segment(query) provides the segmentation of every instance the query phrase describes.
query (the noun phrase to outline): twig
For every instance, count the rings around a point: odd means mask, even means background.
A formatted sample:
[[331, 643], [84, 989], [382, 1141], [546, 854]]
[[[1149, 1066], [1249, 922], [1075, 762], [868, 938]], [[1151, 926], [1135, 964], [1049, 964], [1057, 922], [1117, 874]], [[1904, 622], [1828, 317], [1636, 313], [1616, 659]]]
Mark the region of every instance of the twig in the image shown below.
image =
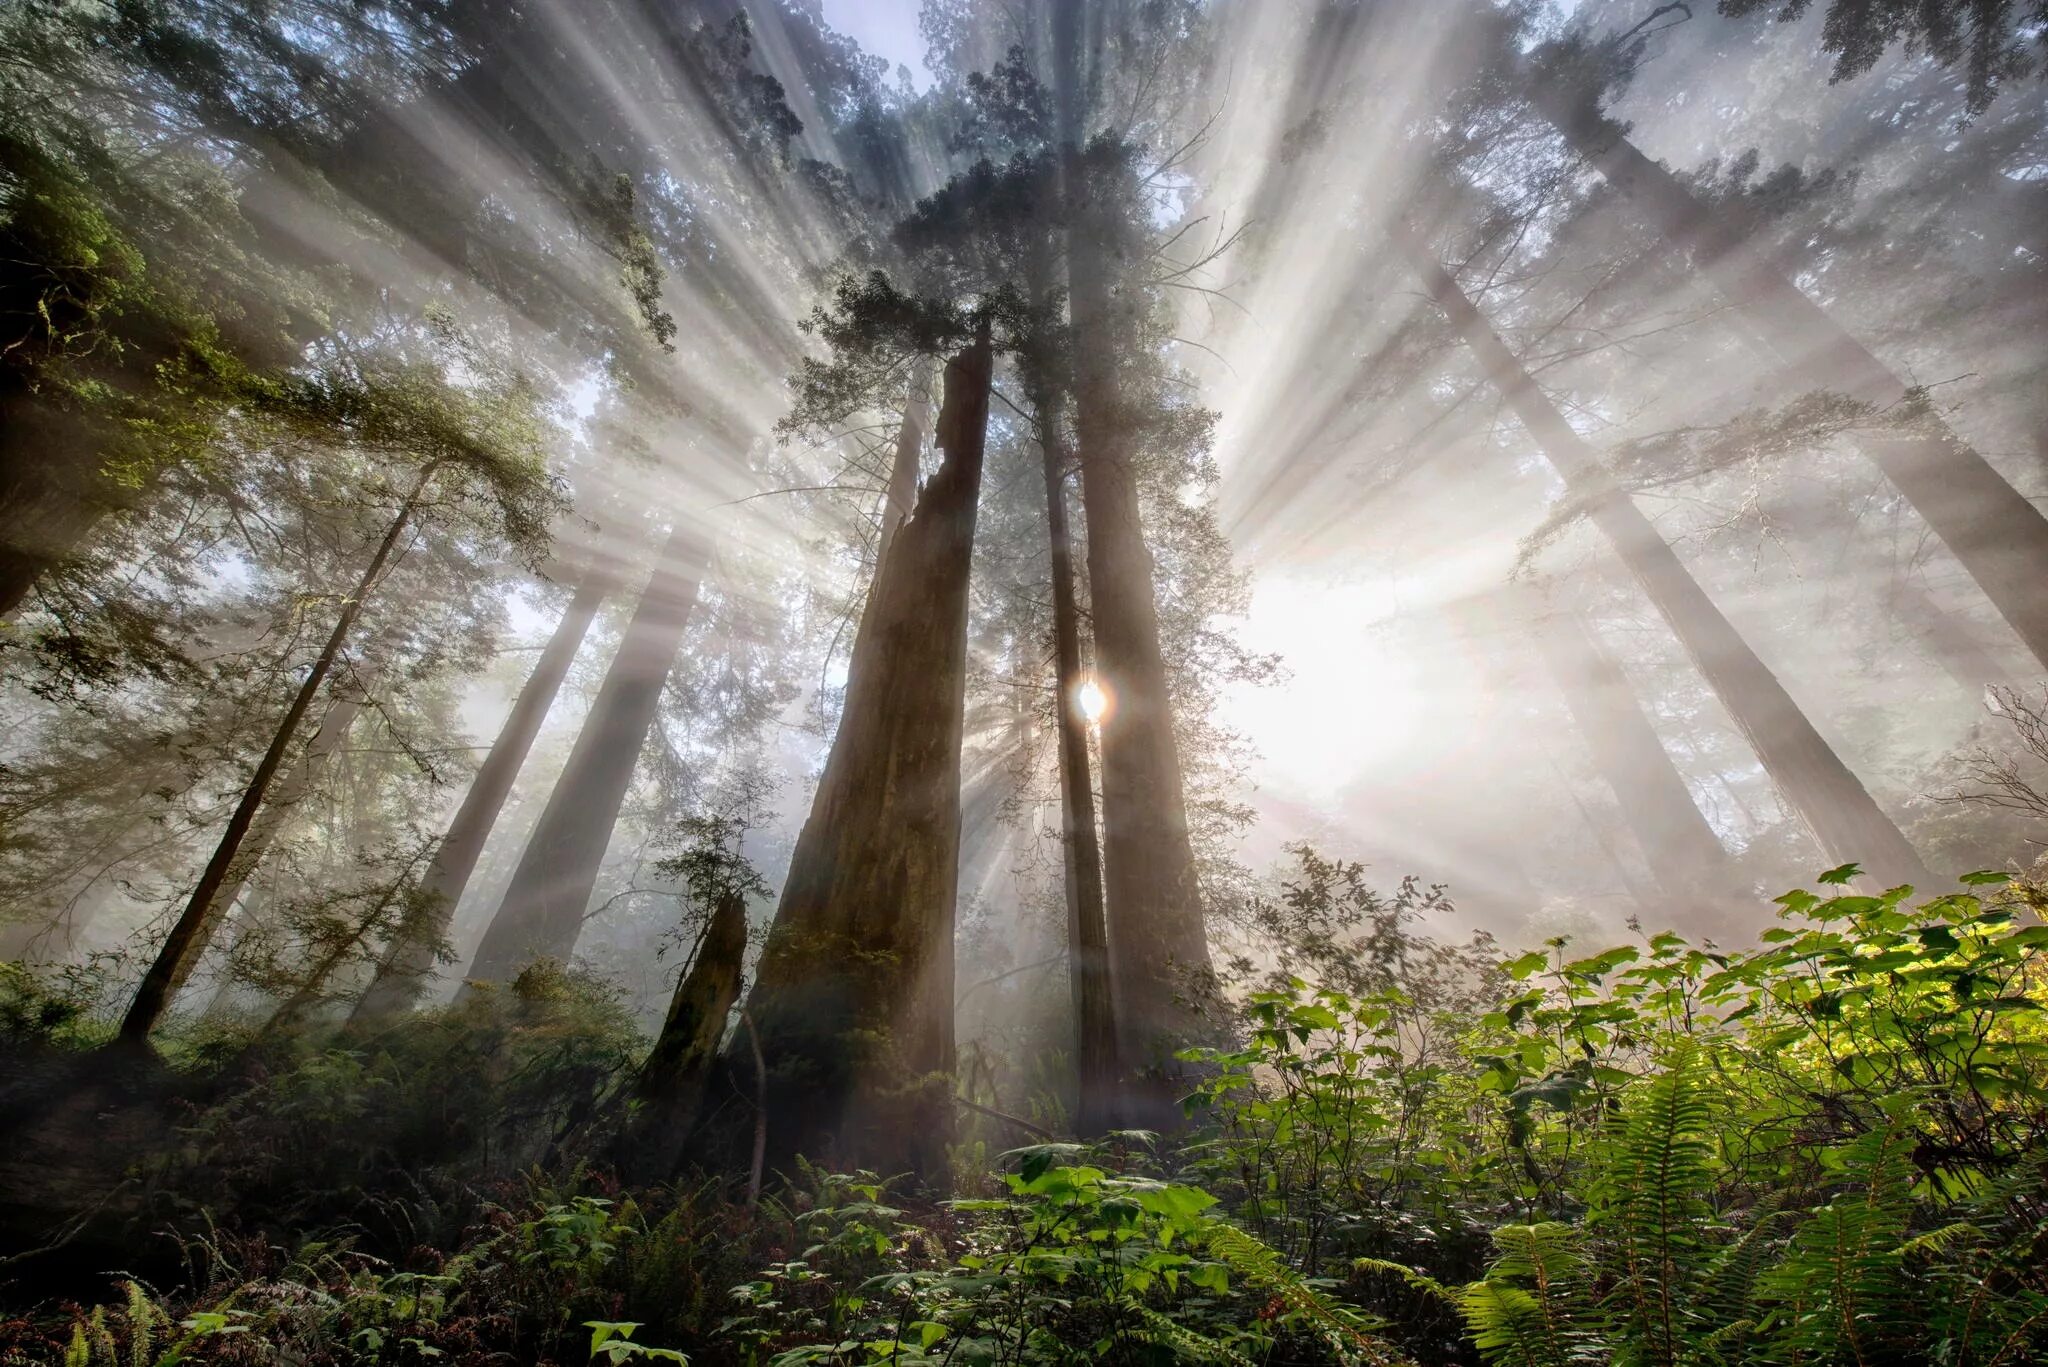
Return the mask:
[[1027, 1133], [1050, 1142], [1057, 1142], [1058, 1136], [1039, 1126], [1021, 1118], [978, 1103], [963, 1096], [955, 1095], [954, 1099], [959, 1105], [983, 1115], [1006, 1122]]

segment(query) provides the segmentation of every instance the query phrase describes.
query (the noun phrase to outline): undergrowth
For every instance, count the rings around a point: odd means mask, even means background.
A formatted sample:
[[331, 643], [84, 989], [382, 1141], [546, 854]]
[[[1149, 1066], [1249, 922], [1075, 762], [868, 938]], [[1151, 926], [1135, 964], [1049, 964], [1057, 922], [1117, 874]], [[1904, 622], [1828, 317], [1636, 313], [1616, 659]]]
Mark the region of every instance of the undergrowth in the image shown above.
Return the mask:
[[[1733, 953], [1664, 933], [1588, 955], [1561, 940], [1510, 959], [1435, 946], [1341, 865], [1307, 862], [1294, 892], [1317, 932], [1241, 1002], [1242, 1020], [1229, 1045], [1188, 1051], [1186, 1131], [1034, 1144], [977, 1164], [970, 1146], [950, 1198], [882, 1176], [800, 1166], [751, 1200], [744, 1180], [623, 1191], [592, 1166], [632, 1056], [630, 1033], [595, 985], [546, 974], [374, 1037], [309, 1035], [257, 1047], [197, 1043], [159, 1080], [163, 1128], [138, 1132], [124, 1158], [131, 1199], [51, 1236], [100, 1259], [61, 1292], [30, 1276], [51, 1249], [17, 1251], [0, 1362], [96, 1367], [245, 1364], [698, 1362], [743, 1364], [1394, 1363], [1754, 1365], [1931, 1363], [2001, 1367], [2048, 1360], [2048, 999], [2034, 889], [1985, 874], [1944, 898], [1851, 895], [1846, 868], [1784, 898], [1760, 948]], [[3, 1010], [17, 1058], [89, 1058], [62, 1037], [77, 1025], [37, 982], [11, 977]], [[174, 1257], [117, 1259], [155, 1229]]]

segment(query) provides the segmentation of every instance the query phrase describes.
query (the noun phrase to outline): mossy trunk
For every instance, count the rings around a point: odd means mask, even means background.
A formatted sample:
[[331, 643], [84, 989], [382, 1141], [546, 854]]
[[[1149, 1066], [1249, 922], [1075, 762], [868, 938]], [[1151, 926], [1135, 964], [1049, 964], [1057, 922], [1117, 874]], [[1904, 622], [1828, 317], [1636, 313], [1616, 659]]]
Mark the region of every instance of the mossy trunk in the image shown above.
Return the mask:
[[746, 900], [742, 894], [730, 893], [718, 900], [690, 968], [679, 982], [660, 1033], [637, 1075], [633, 1096], [639, 1106], [624, 1133], [618, 1158], [621, 1171], [636, 1181], [661, 1181], [675, 1175], [683, 1145], [699, 1113], [728, 1020], [740, 994], [747, 932]]
[[[983, 463], [993, 355], [986, 337], [948, 363], [936, 436], [945, 458], [878, 567], [852, 653], [842, 718], [793, 859], [747, 1006], [767, 1069], [768, 1158], [779, 1167], [799, 1153], [840, 1164], [943, 1176], [953, 1124], [954, 956], [969, 573]], [[751, 1090], [750, 1048], [729, 1049], [727, 1068]]]

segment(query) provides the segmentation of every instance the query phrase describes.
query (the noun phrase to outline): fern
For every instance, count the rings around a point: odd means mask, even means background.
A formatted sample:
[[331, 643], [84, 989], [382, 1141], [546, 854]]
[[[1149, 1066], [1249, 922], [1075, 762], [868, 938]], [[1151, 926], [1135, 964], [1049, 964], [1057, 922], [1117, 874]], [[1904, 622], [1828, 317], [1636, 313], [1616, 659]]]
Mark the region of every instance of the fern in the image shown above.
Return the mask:
[[1144, 1327], [1133, 1332], [1132, 1338], [1167, 1349], [1178, 1357], [1197, 1361], [1226, 1363], [1231, 1367], [1257, 1367], [1253, 1360], [1224, 1344], [1196, 1333], [1167, 1316], [1134, 1300], [1126, 1300], [1124, 1309], [1136, 1315]]
[[1273, 1294], [1294, 1318], [1314, 1328], [1343, 1364], [1353, 1364], [1362, 1359], [1379, 1364], [1400, 1360], [1387, 1344], [1371, 1335], [1372, 1323], [1357, 1311], [1332, 1301], [1286, 1264], [1274, 1249], [1237, 1227], [1218, 1222], [1203, 1235], [1207, 1249], [1253, 1286]]
[[1712, 1257], [1702, 1233], [1709, 1228], [1713, 1212], [1704, 1198], [1713, 1181], [1712, 1108], [1694, 1056], [1680, 1054], [1668, 1069], [1637, 1087], [1624, 1110], [1622, 1123], [1599, 1147], [1591, 1224], [1612, 1250], [1614, 1286], [1608, 1299], [1627, 1324], [1625, 1359], [1675, 1367], [1700, 1328], [1694, 1300]]
[[1818, 1210], [1796, 1232], [1784, 1260], [1765, 1277], [1762, 1288], [1781, 1306], [1772, 1319], [1775, 1345], [1789, 1355], [1867, 1363], [1884, 1356], [1874, 1337], [1885, 1327], [1906, 1323], [1910, 1289], [1902, 1270], [1911, 1208], [1908, 1135], [1888, 1130], [1869, 1133], [1839, 1151], [1847, 1172], [1857, 1175], [1857, 1184]]
[[1488, 1362], [1512, 1367], [1565, 1367], [1602, 1344], [1601, 1324], [1586, 1292], [1587, 1263], [1574, 1229], [1561, 1223], [1502, 1226], [1492, 1235], [1499, 1255], [1484, 1280], [1466, 1286], [1457, 1301], [1476, 1345]]

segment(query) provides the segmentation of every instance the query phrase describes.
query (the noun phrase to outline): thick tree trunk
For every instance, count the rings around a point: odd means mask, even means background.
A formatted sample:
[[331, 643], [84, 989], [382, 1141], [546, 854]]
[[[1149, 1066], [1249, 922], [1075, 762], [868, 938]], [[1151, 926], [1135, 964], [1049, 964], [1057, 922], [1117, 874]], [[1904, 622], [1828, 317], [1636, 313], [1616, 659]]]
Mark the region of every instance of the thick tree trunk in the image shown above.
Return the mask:
[[1559, 413], [1422, 240], [1406, 224], [1396, 222], [1391, 235], [1495, 385], [1654, 604], [1746, 738], [1785, 799], [1828, 857], [1839, 863], [1859, 862], [1879, 881], [1932, 886], [1931, 877], [1914, 850], [1853, 773], [1821, 737], [1784, 688], [1716, 606], [1632, 499], [1613, 485], [1596, 454]]
[[1066, 500], [1067, 445], [1060, 438], [1058, 404], [1042, 391], [1033, 395], [1040, 431], [1047, 502], [1054, 633], [1055, 681], [1063, 846], [1069, 934], [1068, 959], [1074, 1009], [1079, 1097], [1078, 1129], [1082, 1135], [1098, 1135], [1117, 1126], [1117, 1036], [1109, 963], [1104, 891], [1087, 724], [1078, 704], [1082, 684], [1079, 613]]
[[718, 901], [690, 968], [677, 987], [661, 1031], [640, 1070], [634, 1088], [640, 1107], [626, 1133], [620, 1159], [621, 1170], [640, 1181], [659, 1181], [674, 1176], [683, 1144], [698, 1114], [728, 1020], [740, 994], [747, 933], [746, 898], [731, 892]]
[[658, 714], [661, 695], [698, 597], [707, 554], [703, 537], [693, 525], [679, 523], [670, 536], [661, 561], [643, 595], [500, 906], [483, 937], [467, 976], [471, 980], [508, 982], [537, 958], [567, 959], [573, 952], [608, 843], [649, 733]]
[[1080, 154], [1084, 89], [1080, 66], [1079, 0], [1060, 0], [1052, 14], [1068, 224], [1067, 240], [1077, 428], [1097, 677], [1110, 702], [1100, 722], [1104, 861], [1110, 964], [1125, 1067], [1166, 1083], [1146, 1090], [1143, 1124], [1168, 1127], [1178, 1119], [1169, 1078], [1179, 1070], [1171, 1053], [1201, 1032], [1200, 1016], [1188, 1003], [1187, 988], [1211, 973], [1155, 601], [1152, 558], [1144, 540], [1129, 431], [1125, 423], [1117, 353], [1133, 332], [1110, 280], [1106, 248], [1117, 220]]
[[[747, 1006], [767, 1068], [770, 1153], [778, 1164], [799, 1153], [844, 1163], [943, 1175], [953, 1123], [954, 923], [959, 861], [961, 769], [969, 575], [983, 463], [992, 361], [986, 337], [949, 363], [936, 437], [945, 457], [878, 569], [852, 654], [842, 718], [791, 865]], [[729, 1057], [736, 1078], [751, 1077], [750, 1065]]]
[[[1909, 388], [1889, 368], [1722, 222], [1669, 171], [1639, 151], [1583, 91], [1572, 85], [1538, 80], [1530, 85], [1535, 105], [1585, 158], [1662, 232], [1685, 249], [1788, 366], [1799, 388], [1842, 392], [1882, 409], [1898, 404]], [[1939, 418], [1929, 414], [1910, 432], [1861, 434], [1857, 443], [1950, 549], [2036, 657], [2048, 665], [2048, 518]]]
[[410, 1010], [424, 990], [459, 903], [510, 792], [596, 614], [612, 586], [608, 576], [594, 568], [587, 572], [536, 662], [440, 844], [424, 878], [422, 916], [387, 946], [372, 982], [353, 1010], [352, 1023], [364, 1023]]
[[1714, 931], [1726, 930], [1724, 904], [1734, 885], [1733, 866], [1719, 837], [1706, 820], [1626, 676], [1575, 611], [1561, 607], [1533, 625], [1533, 632], [1547, 665], [1593, 757], [1595, 766], [1611, 790], [1670, 909]]
[[344, 605], [329, 636], [263, 755], [216, 849], [179, 918], [142, 981], [120, 1028], [122, 1040], [145, 1042], [218, 928], [221, 889], [245, 878], [253, 865], [242, 860], [242, 849], [278, 771], [315, 696], [330, 673], [367, 597], [411, 521], [419, 500], [438, 469], [438, 463], [428, 467], [400, 509]]

